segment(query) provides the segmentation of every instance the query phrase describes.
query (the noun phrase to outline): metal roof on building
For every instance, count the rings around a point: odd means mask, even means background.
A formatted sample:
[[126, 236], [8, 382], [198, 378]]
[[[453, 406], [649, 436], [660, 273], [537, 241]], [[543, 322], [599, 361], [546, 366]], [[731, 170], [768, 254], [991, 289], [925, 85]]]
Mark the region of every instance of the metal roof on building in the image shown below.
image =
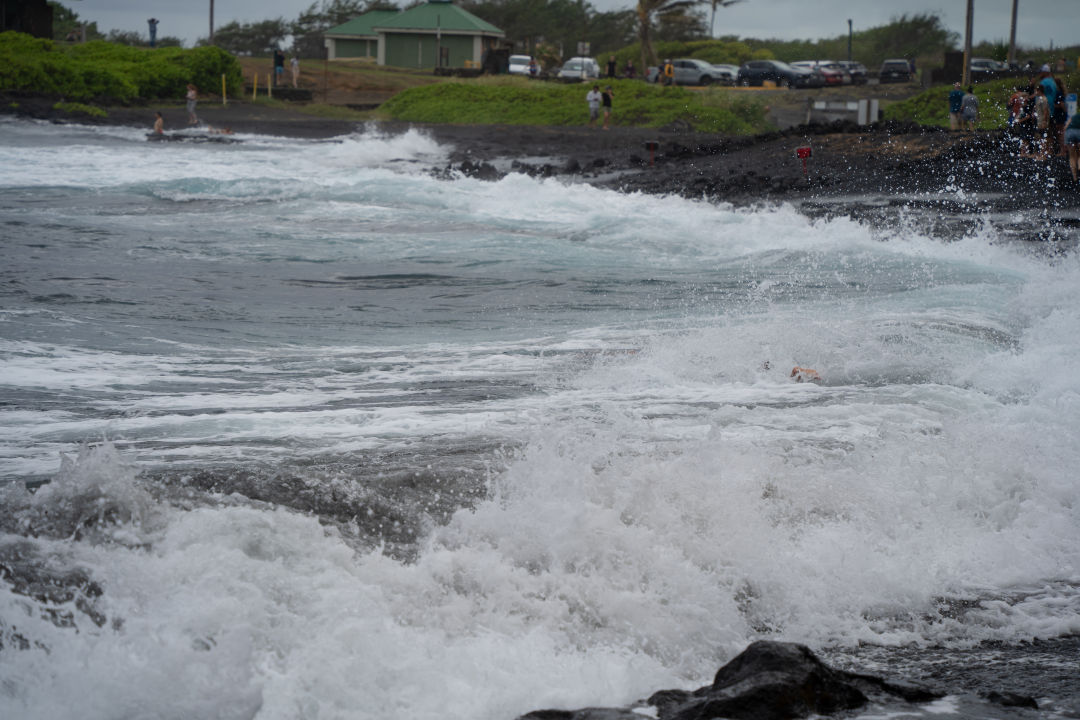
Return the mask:
[[402, 14], [394, 10], [371, 10], [342, 24], [326, 30], [323, 35], [333, 37], [343, 36], [354, 37], [367, 37], [374, 38], [377, 34], [373, 29], [376, 24], [381, 24], [384, 20]]
[[460, 32], [468, 34], [482, 34], [504, 36], [503, 31], [469, 12], [445, 1], [435, 1], [423, 4], [393, 15], [373, 25], [380, 31], [386, 30], [399, 32], [413, 30], [427, 31]]

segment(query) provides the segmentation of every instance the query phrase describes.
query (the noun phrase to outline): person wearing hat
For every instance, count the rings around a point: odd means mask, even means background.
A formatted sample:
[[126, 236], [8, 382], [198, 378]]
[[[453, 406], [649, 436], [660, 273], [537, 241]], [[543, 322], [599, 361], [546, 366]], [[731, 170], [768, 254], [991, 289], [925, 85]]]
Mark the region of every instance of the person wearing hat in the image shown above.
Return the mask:
[[961, 123], [961, 114], [963, 99], [965, 94], [963, 90], [960, 82], [955, 82], [952, 90], [948, 96], [950, 127], [950, 131], [956, 131], [960, 129]]

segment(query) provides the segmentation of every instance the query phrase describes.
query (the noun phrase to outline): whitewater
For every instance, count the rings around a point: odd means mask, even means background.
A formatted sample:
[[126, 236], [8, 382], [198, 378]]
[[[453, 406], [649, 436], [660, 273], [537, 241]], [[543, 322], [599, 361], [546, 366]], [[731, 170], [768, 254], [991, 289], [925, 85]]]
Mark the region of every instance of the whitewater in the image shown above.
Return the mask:
[[[750, 207], [638, 194], [516, 174], [491, 182], [443, 173], [450, 150], [419, 131], [386, 135], [373, 128], [328, 142], [240, 135], [237, 143], [147, 143], [141, 130], [0, 120], [0, 718], [511, 718], [534, 709], [626, 705], [661, 688], [696, 688], [755, 638], [804, 642], [839, 664], [950, 682], [951, 696], [909, 716], [1031, 717], [1034, 712], [979, 705], [977, 692], [998, 687], [1035, 695], [1048, 718], [1080, 714], [1080, 482], [1080, 264], [1077, 254], [1004, 237], [989, 223], [958, 237], [929, 236], [916, 220], [871, 224], [844, 217], [810, 219], [789, 204]], [[822, 382], [795, 383], [792, 367], [815, 368]], [[905, 716], [878, 706], [865, 717]]]

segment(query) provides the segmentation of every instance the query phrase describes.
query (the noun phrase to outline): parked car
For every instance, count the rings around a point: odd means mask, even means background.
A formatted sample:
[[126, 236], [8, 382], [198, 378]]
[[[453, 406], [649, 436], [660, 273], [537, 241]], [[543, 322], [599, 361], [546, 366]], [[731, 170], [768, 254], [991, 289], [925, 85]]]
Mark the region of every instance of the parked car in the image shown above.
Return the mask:
[[868, 69], [861, 63], [853, 61], [838, 61], [838, 64], [845, 68], [851, 77], [853, 84], [866, 84], [868, 81]]
[[780, 86], [805, 88], [810, 87], [821, 87], [824, 83], [823, 77], [818, 71], [805, 68], [796, 68], [784, 62], [775, 60], [754, 60], [743, 64], [739, 69], [737, 77], [738, 84], [745, 85], [760, 86], [766, 81], [771, 81]]
[[911, 80], [911, 70], [908, 61], [904, 59], [886, 59], [882, 64], [879, 74], [879, 81], [881, 84], [895, 82], [907, 82]]
[[[508, 71], [510, 74], [529, 75], [539, 75], [541, 71], [541, 65], [528, 55], [511, 55], [509, 58], [509, 67]], [[530, 73], [530, 61], [534, 64], [535, 71]]]
[[716, 74], [714, 80], [719, 83], [733, 85], [736, 81], [739, 68], [737, 65], [723, 64], [713, 64], [712, 66]]
[[[708, 85], [717, 79], [717, 72], [711, 64], [701, 60], [690, 58], [681, 58], [672, 61], [674, 72], [674, 84], [694, 86]], [[662, 71], [662, 67], [649, 67], [646, 79], [650, 82], [657, 82], [660, 78]]]
[[973, 58], [970, 63], [970, 71], [973, 76], [989, 77], [998, 72], [1010, 70], [1007, 64], [992, 59], [982, 58]]
[[851, 84], [851, 77], [839, 64], [833, 61], [798, 61], [790, 64], [794, 67], [807, 69], [820, 72], [824, 80], [824, 84], [830, 86], [836, 86], [846, 84]]
[[600, 66], [593, 58], [583, 57], [572, 57], [564, 63], [557, 75], [558, 78], [565, 79], [598, 79], [600, 76]]

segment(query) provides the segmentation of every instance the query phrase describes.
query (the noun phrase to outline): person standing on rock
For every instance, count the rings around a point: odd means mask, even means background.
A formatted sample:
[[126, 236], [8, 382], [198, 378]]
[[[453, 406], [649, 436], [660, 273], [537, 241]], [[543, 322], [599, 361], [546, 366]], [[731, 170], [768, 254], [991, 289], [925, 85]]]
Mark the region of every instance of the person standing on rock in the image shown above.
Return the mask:
[[198, 122], [198, 118], [195, 111], [197, 100], [197, 87], [193, 84], [189, 83], [187, 86], [186, 101], [186, 107], [188, 115], [188, 125], [196, 125]]
[[963, 129], [971, 131], [975, 131], [978, 118], [978, 100], [973, 91], [973, 87], [969, 86], [962, 99], [961, 112]]
[[961, 111], [964, 94], [960, 83], [956, 81], [952, 90], [948, 96], [950, 127], [951, 131], [958, 131], [961, 127]]
[[599, 114], [602, 98], [598, 85], [594, 85], [591, 91], [587, 93], [586, 100], [589, 110], [589, 127], [594, 127]]
[[602, 95], [603, 119], [602, 130], [609, 130], [609, 124], [613, 106], [613, 92], [612, 88], [609, 84], [605, 89]]

